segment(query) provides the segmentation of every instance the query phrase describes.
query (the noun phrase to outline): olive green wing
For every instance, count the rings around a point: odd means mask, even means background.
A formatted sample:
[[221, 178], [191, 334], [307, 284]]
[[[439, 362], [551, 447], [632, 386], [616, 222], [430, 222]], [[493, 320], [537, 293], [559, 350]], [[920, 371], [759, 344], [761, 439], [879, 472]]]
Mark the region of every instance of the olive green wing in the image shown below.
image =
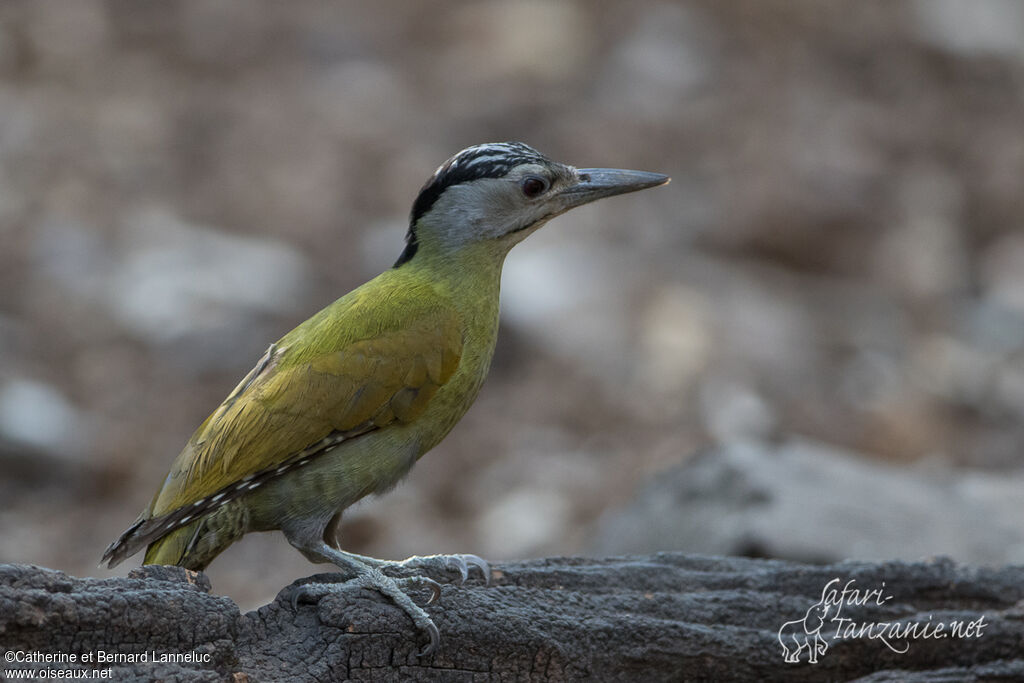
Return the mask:
[[[431, 307], [400, 321], [378, 321], [346, 342], [333, 344], [329, 340], [335, 329], [322, 329], [316, 316], [304, 325], [303, 334], [289, 334], [270, 350], [210, 417], [200, 426], [173, 463], [165, 481], [146, 512], [105, 552], [104, 562], [116, 563], [150, 542], [257, 486], [346, 441], [394, 423], [407, 423], [419, 416], [439, 389], [453, 376], [462, 353], [462, 326], [456, 314], [441, 307]], [[323, 317], [331, 327], [339, 322]], [[293, 343], [293, 337], [305, 343]]]

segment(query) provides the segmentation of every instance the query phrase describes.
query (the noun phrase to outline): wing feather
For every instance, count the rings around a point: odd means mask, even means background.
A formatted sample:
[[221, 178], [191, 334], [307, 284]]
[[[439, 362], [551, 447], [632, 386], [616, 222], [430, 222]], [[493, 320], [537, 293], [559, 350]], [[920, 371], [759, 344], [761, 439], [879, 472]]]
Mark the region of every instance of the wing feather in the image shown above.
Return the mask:
[[[296, 352], [288, 336], [270, 349], [253, 370], [201, 426], [175, 460], [161, 490], [155, 496], [145, 516], [150, 519], [164, 517], [181, 508], [195, 504], [250, 477], [287, 465], [324, 440], [351, 432], [360, 435], [395, 422], [412, 422], [424, 411], [434, 395], [456, 371], [462, 351], [462, 327], [456, 315], [435, 306], [400, 324], [384, 325], [371, 336], [335, 344], [321, 343], [321, 348]], [[306, 324], [315, 326], [316, 317]]]

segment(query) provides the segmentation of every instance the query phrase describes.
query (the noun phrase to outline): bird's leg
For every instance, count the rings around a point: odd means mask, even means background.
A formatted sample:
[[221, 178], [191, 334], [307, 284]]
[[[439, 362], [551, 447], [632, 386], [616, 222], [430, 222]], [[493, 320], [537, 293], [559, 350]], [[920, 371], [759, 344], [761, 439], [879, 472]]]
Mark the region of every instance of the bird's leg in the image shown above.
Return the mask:
[[491, 574], [488, 562], [479, 556], [470, 554], [444, 554], [424, 556], [413, 556], [401, 561], [389, 561], [347, 552], [343, 553], [365, 564], [381, 570], [396, 570], [400, 572], [411, 570], [424, 570], [433, 574], [441, 573], [447, 570], [454, 570], [458, 572], [463, 583], [468, 579], [470, 568], [475, 567], [480, 570], [486, 584], [489, 584]]
[[307, 555], [320, 557], [351, 573], [354, 577], [342, 584], [318, 583], [304, 584], [293, 594], [292, 603], [295, 609], [300, 602], [315, 602], [329, 595], [353, 586], [375, 590], [389, 598], [410, 617], [414, 624], [429, 636], [429, 642], [418, 655], [425, 656], [436, 651], [440, 639], [438, 629], [426, 612], [412, 600], [399, 584], [414, 587], [428, 586], [433, 593], [427, 604], [434, 602], [440, 595], [440, 586], [434, 580], [424, 577], [393, 578], [386, 575], [377, 568], [363, 561], [359, 557], [336, 549], [321, 541], [316, 547], [302, 549]]
[[487, 586], [490, 582], [491, 574], [489, 564], [479, 556], [468, 554], [413, 556], [401, 561], [384, 560], [368, 556], [342, 551], [339, 542], [342, 513], [338, 512], [332, 518], [324, 530], [323, 537], [329, 545], [355, 560], [383, 571], [395, 572], [400, 576], [406, 575], [411, 571], [424, 571], [434, 576], [443, 576], [449, 570], [456, 570], [460, 576], [460, 583], [464, 583], [468, 578], [471, 567], [477, 567], [480, 571]]

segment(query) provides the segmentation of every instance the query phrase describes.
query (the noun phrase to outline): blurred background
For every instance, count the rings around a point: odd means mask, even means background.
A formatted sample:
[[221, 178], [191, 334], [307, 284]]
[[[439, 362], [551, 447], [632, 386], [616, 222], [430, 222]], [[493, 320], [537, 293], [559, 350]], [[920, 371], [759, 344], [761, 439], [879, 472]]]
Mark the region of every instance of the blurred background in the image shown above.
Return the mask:
[[[95, 569], [101, 552], [148, 502], [188, 436], [275, 339], [315, 311], [392, 264], [402, 248], [409, 207], [421, 185], [444, 159], [474, 142], [520, 139], [567, 164], [645, 169], [672, 175], [670, 186], [602, 202], [559, 218], [511, 253], [503, 280], [503, 326], [491, 377], [467, 418], [395, 491], [349, 510], [342, 533], [346, 549], [391, 558], [440, 552], [474, 552], [494, 560], [561, 554], [606, 554], [674, 549], [819, 561], [948, 555], [973, 563], [1024, 562], [1024, 5], [1014, 0], [582, 2], [251, 2], [240, 0], [1, 0], [0, 19], [0, 562], [36, 563], [80, 575], [124, 575], [139, 557], [111, 572]], [[209, 567], [214, 590], [255, 608], [293, 580], [318, 571], [276, 534], [251, 534]]]

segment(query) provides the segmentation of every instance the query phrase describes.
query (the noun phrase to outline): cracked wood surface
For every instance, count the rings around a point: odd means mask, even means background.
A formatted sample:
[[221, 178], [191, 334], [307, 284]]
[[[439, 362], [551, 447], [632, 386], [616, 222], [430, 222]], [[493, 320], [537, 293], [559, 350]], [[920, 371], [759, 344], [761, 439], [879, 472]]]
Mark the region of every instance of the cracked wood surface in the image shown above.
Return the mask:
[[[151, 661], [108, 664], [20, 664], [61, 669], [113, 667], [113, 680], [220, 681], [318, 681], [355, 680], [498, 681], [543, 680], [673, 681], [693, 678], [804, 681], [827, 679], [889, 681], [1024, 679], [1024, 567], [973, 568], [946, 561], [870, 563], [851, 562], [820, 566], [765, 560], [663, 554], [608, 559], [554, 558], [498, 565], [490, 587], [473, 577], [463, 586], [445, 584], [439, 603], [426, 607], [442, 632], [441, 650], [433, 656], [417, 659], [422, 640], [403, 613], [372, 591], [349, 589], [313, 605], [291, 606], [292, 583], [272, 603], [244, 615], [230, 599], [212, 595], [205, 575], [170, 567], [143, 567], [126, 578], [89, 579], [28, 565], [0, 565], [0, 649], [9, 652], [96, 653], [150, 653]], [[919, 638], [893, 644], [904, 653], [895, 652], [877, 638], [832, 638], [839, 622], [829, 622], [820, 631], [826, 650], [810, 665], [806, 651], [798, 653], [799, 663], [785, 663], [778, 631], [788, 621], [804, 627], [803, 619], [834, 578], [863, 592], [880, 588], [890, 600], [844, 600], [841, 617], [855, 624], [981, 622], [980, 634], [958, 638]], [[190, 654], [199, 661], [153, 662], [154, 656]], [[317, 580], [338, 581], [338, 575], [320, 574]]]

